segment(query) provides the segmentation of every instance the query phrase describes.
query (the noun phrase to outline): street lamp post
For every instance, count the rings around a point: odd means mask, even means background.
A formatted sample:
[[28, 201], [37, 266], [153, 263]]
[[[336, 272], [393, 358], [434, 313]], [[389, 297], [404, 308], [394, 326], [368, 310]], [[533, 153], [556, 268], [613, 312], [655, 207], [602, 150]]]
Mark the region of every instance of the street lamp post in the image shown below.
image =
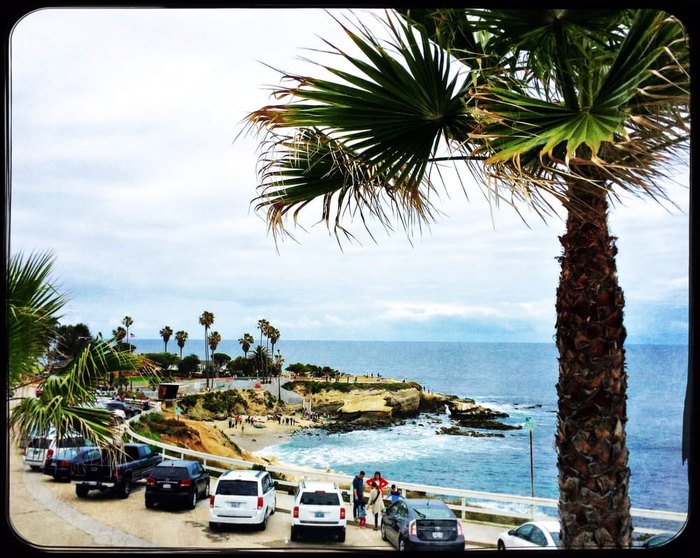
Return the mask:
[[[525, 427], [529, 432], [529, 441], [530, 463], [530, 475], [531, 497], [534, 498], [534, 472], [533, 449], [533, 431], [535, 427], [534, 420], [530, 417], [526, 417], [525, 422]], [[531, 503], [530, 509], [530, 514], [532, 519], [534, 520], [534, 503]]]

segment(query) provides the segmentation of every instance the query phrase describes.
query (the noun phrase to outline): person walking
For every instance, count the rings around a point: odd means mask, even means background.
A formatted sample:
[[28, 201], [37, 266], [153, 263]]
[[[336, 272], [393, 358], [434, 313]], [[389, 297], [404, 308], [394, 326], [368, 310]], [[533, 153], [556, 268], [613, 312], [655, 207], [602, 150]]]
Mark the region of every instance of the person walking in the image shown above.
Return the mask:
[[364, 484], [364, 478], [365, 472], [361, 470], [353, 479], [352, 483], [353, 503], [353, 516], [356, 521], [359, 517], [359, 512], [360, 508], [364, 506], [363, 492]]
[[379, 516], [384, 507], [382, 491], [377, 482], [372, 479], [371, 486], [371, 490], [369, 496], [368, 507], [374, 518], [374, 530], [378, 530], [379, 526]]

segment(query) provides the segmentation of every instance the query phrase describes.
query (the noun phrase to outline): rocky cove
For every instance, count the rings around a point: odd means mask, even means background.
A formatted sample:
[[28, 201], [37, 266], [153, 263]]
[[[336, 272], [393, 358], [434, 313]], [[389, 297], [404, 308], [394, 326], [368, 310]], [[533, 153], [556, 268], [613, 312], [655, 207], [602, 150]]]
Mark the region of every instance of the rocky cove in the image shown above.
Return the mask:
[[[380, 428], [404, 423], [409, 420], [421, 420], [424, 416], [448, 413], [452, 426], [436, 429], [437, 434], [483, 437], [488, 436], [503, 436], [500, 431], [518, 429], [522, 427], [509, 425], [500, 420], [509, 415], [478, 404], [472, 399], [426, 391], [417, 382], [362, 378], [360, 382], [320, 381], [303, 379], [286, 382], [282, 387], [303, 397], [305, 406], [323, 419], [313, 422], [310, 426], [336, 432]], [[260, 388], [246, 388], [210, 392], [182, 397], [178, 403], [185, 417], [192, 420], [211, 421], [227, 420], [229, 416], [242, 415], [269, 416], [277, 414], [291, 414], [300, 409], [287, 405], [280, 408], [270, 393]]]
[[509, 415], [477, 404], [473, 399], [428, 392], [415, 382], [380, 381], [359, 383], [292, 381], [283, 386], [304, 397], [306, 403], [313, 411], [330, 418], [323, 426], [330, 431], [343, 431], [390, 426], [428, 414], [441, 414], [447, 411], [454, 426], [440, 428], [436, 434], [478, 436], [503, 436], [499, 433], [482, 431], [499, 431], [517, 429], [522, 427], [509, 425], [499, 420]]

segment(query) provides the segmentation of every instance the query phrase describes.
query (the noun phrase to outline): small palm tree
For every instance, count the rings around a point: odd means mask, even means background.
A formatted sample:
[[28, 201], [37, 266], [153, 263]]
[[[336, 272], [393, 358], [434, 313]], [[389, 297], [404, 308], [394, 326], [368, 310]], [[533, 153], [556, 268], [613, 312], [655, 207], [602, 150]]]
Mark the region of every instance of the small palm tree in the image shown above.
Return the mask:
[[222, 339], [220, 334], [216, 331], [214, 331], [207, 337], [209, 349], [212, 352], [209, 354], [213, 355], [216, 350]]
[[250, 333], [245, 333], [238, 341], [240, 344], [246, 358], [247, 358], [247, 354], [250, 349], [251, 345], [254, 343], [254, 339]]
[[[214, 321], [214, 314], [208, 311], [204, 311], [199, 318], [200, 325], [204, 326], [204, 336], [205, 358], [205, 371], [208, 371], [209, 365], [208, 338], [208, 334], [209, 328], [213, 325]], [[206, 387], [209, 388], [209, 376], [206, 372]]]
[[120, 346], [127, 335], [127, 330], [123, 327], [119, 325], [116, 329], [112, 330], [112, 336], [118, 348]]
[[[52, 427], [56, 429], [59, 439], [72, 428], [102, 447], [110, 447], [120, 433], [110, 411], [88, 406], [94, 402], [94, 390], [107, 376], [119, 371], [134, 371], [157, 378], [156, 366], [141, 356], [118, 352], [101, 338], [90, 340], [73, 354], [57, 362], [41, 385], [43, 392], [40, 397], [25, 397], [8, 401], [12, 408], [9, 420], [10, 434], [17, 439], [25, 438], [31, 431], [45, 431]], [[67, 298], [57, 290], [51, 279], [53, 256], [46, 254], [31, 255], [26, 259], [20, 254], [11, 257], [7, 268], [8, 380], [9, 394], [22, 387], [25, 382], [33, 381], [38, 372], [47, 372], [42, 367], [49, 349], [48, 340], [59, 335], [57, 330], [60, 311], [67, 302]]]
[[130, 342], [131, 337], [129, 333], [129, 327], [134, 323], [132, 318], [129, 316], [125, 316], [122, 321], [122, 325], [124, 325], [126, 329], [126, 342], [128, 343], [130, 352], [131, 351], [133, 351], [133, 347], [131, 344], [131, 340]]
[[178, 346], [180, 350], [180, 359], [182, 359], [182, 352], [186, 343], [188, 336], [188, 332], [181, 330], [175, 333], [175, 338]]
[[257, 327], [260, 331], [260, 345], [262, 345], [262, 341], [263, 337], [267, 335], [267, 329], [269, 326], [269, 321], [263, 318], [258, 320], [258, 324]]
[[278, 329], [273, 326], [270, 326], [268, 332], [268, 337], [270, 341], [271, 345], [271, 354], [274, 354], [274, 349], [275, 345], [278, 341], [281, 335]]
[[167, 352], [167, 345], [170, 338], [173, 334], [173, 330], [168, 326], [167, 325], [159, 331], [160, 335], [164, 341], [165, 349], [164, 347], [164, 352], [168, 353]]

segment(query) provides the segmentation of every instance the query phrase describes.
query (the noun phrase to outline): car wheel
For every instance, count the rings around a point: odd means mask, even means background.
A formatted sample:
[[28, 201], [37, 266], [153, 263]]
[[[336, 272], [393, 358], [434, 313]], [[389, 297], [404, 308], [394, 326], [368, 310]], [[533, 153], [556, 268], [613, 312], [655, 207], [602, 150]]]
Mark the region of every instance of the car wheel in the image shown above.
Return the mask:
[[40, 469], [40, 467], [39, 466], [31, 465], [30, 464], [30, 469], [33, 471], [39, 471]]
[[345, 528], [341, 528], [338, 532], [337, 538], [338, 542], [344, 542], [346, 538], [346, 530]]
[[214, 531], [218, 531], [220, 528], [220, 524], [216, 522], [209, 522], [209, 526], [210, 530]]
[[381, 529], [381, 537], [383, 541], [387, 541], [388, 540], [387, 537], [386, 528], [384, 524], [382, 522], [381, 526], [380, 531]]
[[259, 526], [259, 528], [261, 531], [266, 529], [268, 516], [268, 509], [266, 509], [262, 520]]
[[131, 477], [127, 475], [117, 486], [117, 493], [118, 497], [122, 499], [126, 499], [129, 497], [131, 490]]
[[154, 502], [153, 500], [149, 498], [145, 498], [145, 507], [150, 509], [154, 507]]
[[270, 513], [270, 515], [273, 515], [275, 513], [276, 509], [276, 497], [273, 501], [273, 505], [272, 509]]
[[505, 545], [503, 541], [499, 539], [497, 543], [497, 550], [501, 551], [505, 551], [506, 549]]
[[293, 526], [291, 528], [291, 532], [290, 537], [291, 541], [296, 541], [300, 540], [299, 532], [297, 527]]
[[406, 545], [404, 540], [401, 536], [398, 541], [398, 550], [403, 552], [407, 550], [406, 547]]
[[205, 484], [204, 494], [204, 498], [209, 498], [210, 494], [210, 482], [208, 478]]
[[191, 501], [189, 503], [189, 508], [191, 509], [195, 509], [197, 503], [198, 497], [197, 491], [195, 487], [192, 493]]
[[80, 498], [86, 498], [89, 492], [89, 487], [82, 485], [79, 484], [75, 486], [76, 491], [76, 495]]

